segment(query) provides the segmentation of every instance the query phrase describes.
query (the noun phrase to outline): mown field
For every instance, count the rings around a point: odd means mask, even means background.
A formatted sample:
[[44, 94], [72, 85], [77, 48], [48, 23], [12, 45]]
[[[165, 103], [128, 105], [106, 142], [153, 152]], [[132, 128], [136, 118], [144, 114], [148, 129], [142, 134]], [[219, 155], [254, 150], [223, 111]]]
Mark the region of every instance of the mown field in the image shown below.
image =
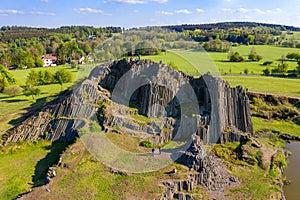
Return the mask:
[[37, 163], [47, 155], [50, 151], [51, 147], [50, 148], [51, 143], [48, 141], [43, 141], [36, 143], [27, 143], [21, 144], [5, 147], [1, 147], [0, 152], [0, 199], [13, 199], [17, 197], [17, 195], [23, 193], [27, 191], [34, 185], [32, 176], [34, 176]]
[[[36, 96], [33, 100], [31, 96], [19, 95], [15, 97], [10, 97], [0, 93], [0, 132], [12, 127], [19, 122], [17, 119], [27, 112], [43, 105], [48, 102], [52, 100], [54, 96], [61, 92], [61, 85], [57, 84], [48, 85], [40, 86], [41, 94]], [[78, 72], [77, 68], [72, 68], [68, 65], [63, 65], [65, 66], [60, 66], [54, 67], [42, 68], [45, 69], [50, 70], [55, 72], [60, 69], [64, 69], [69, 70], [73, 73], [73, 83], [67, 83], [63, 84], [63, 89], [66, 89], [72, 85], [77, 78]], [[23, 86], [25, 85], [26, 79], [31, 69], [27, 69], [25, 70], [12, 70], [11, 72], [14, 74], [18, 81], [18, 85]]]
[[[273, 61], [273, 65], [276, 65], [281, 62], [282, 56], [285, 58], [286, 55], [291, 52], [300, 53], [300, 49], [294, 48], [288, 48], [265, 45], [250, 45], [248, 46], [243, 45], [236, 47], [232, 47], [233, 51], [238, 52], [244, 57], [245, 61], [243, 62], [228, 62], [228, 53], [209, 52], [194, 50], [175, 50], [169, 51], [165, 54], [158, 55], [154, 56], [146, 56], [142, 57], [158, 62], [161, 60], [166, 64], [167, 64], [171, 61], [175, 62], [176, 64], [182, 71], [191, 75], [198, 75], [198, 72], [202, 74], [209, 71], [214, 74], [244, 74], [244, 69], [248, 69], [249, 74], [263, 74], [262, 70], [267, 67], [262, 65], [265, 61]], [[247, 61], [249, 52], [254, 48], [258, 55], [260, 55], [264, 58], [258, 62]], [[289, 64], [288, 70], [294, 70], [298, 62], [285, 60], [285, 62]], [[197, 70], [195, 74], [195, 69]]]
[[279, 78], [262, 76], [222, 76], [223, 79], [229, 82], [229, 83], [232, 87], [234, 86], [241, 85], [246, 88], [247, 88], [251, 91], [267, 93], [276, 94], [286, 96], [300, 97], [300, 79]]

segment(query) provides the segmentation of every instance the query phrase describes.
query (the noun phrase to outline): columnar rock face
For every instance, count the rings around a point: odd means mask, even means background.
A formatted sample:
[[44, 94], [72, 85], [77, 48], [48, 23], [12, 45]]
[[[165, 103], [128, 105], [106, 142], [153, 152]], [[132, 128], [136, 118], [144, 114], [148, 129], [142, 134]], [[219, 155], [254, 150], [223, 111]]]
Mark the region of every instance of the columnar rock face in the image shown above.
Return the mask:
[[199, 185], [206, 188], [207, 190], [211, 192], [213, 197], [217, 199], [225, 199], [224, 195], [225, 193], [225, 187], [235, 186], [239, 181], [234, 177], [228, 174], [223, 164], [216, 156], [206, 153], [204, 146], [199, 136], [194, 135], [192, 143], [190, 147], [177, 161], [182, 164], [189, 167], [193, 172], [187, 180], [173, 180], [167, 181], [162, 184], [166, 186], [165, 192], [158, 198], [159, 200], [180, 199], [194, 199], [188, 192], [192, 191], [196, 185]]
[[200, 185], [217, 194], [220, 193], [221, 199], [224, 192], [224, 187], [235, 184], [237, 180], [228, 174], [222, 164], [215, 156], [207, 154], [204, 149], [203, 143], [211, 143], [247, 140], [248, 136], [245, 132], [252, 133], [253, 131], [248, 100], [245, 91], [240, 87], [232, 88], [225, 82], [208, 74], [196, 79], [175, 70], [165, 65], [154, 63], [148, 60], [134, 61], [125, 59], [109, 64], [104, 64], [94, 68], [88, 78], [75, 85], [73, 89], [64, 93], [46, 106], [42, 110], [26, 120], [20, 125], [8, 131], [4, 136], [4, 144], [26, 140], [35, 140], [39, 138], [45, 138], [52, 141], [73, 141], [78, 135], [78, 129], [84, 127], [90, 119], [98, 119], [104, 131], [110, 131], [121, 132], [152, 140], [154, 144], [161, 144], [171, 140], [182, 140], [193, 139], [191, 147], [176, 161], [187, 166], [194, 171], [187, 180], [181, 180], [165, 182], [167, 189], [160, 199], [193, 199], [192, 195], [188, 193], [196, 185]]
[[18, 126], [8, 131], [3, 137], [5, 140], [5, 144], [11, 142], [18, 142], [24, 140], [35, 140], [40, 138], [44, 138], [53, 141], [73, 141], [78, 135], [77, 130], [85, 125], [85, 118], [91, 118], [97, 110], [95, 103], [100, 99], [105, 97], [105, 95], [101, 95], [101, 90], [99, 90], [98, 83], [105, 75], [108, 70], [105, 65], [100, 65], [97, 69], [91, 73], [89, 78], [81, 82], [74, 86], [73, 90], [70, 90], [63, 93], [43, 108], [42, 111], [25, 120]]
[[[244, 90], [240, 87], [232, 88], [225, 82], [208, 74], [196, 79], [175, 70], [165, 65], [154, 63], [148, 60], [132, 61], [125, 59], [111, 64], [104, 64], [95, 68], [87, 79], [77, 84], [74, 88], [51, 102], [40, 112], [24, 121], [21, 125], [7, 132], [5, 136], [5, 142], [17, 142], [23, 140], [34, 140], [41, 137], [54, 141], [70, 141], [77, 137], [77, 129], [83, 127], [87, 119], [93, 118], [98, 109], [97, 102], [101, 101], [106, 102], [115, 101], [120, 105], [127, 102], [134, 103], [137, 107], [138, 113], [145, 116], [165, 119], [165, 125], [154, 122], [146, 124], [133, 124], [124, 118], [123, 114], [116, 112], [112, 115], [102, 116], [101, 124], [105, 128], [113, 128], [119, 126], [138, 132], [153, 132], [150, 134], [163, 137], [155, 139], [161, 143], [171, 139], [177, 134], [184, 134], [189, 131], [188, 137], [196, 133], [206, 143], [213, 143], [240, 140], [239, 136], [228, 135], [228, 130], [238, 130], [234, 132], [253, 132], [248, 99]], [[187, 116], [193, 120], [188, 121], [184, 120]]]

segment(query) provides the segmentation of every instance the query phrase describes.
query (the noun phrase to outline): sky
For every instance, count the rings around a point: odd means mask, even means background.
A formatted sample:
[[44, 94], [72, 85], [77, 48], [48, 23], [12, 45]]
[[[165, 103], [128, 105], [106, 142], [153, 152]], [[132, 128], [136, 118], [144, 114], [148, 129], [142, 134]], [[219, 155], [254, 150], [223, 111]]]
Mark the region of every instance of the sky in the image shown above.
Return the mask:
[[58, 27], [68, 25], [88, 25], [97, 27], [114, 26], [118, 26], [128, 28], [158, 25], [187, 24], [195, 24], [210, 23], [232, 21], [248, 21], [270, 23], [286, 25], [291, 25], [300, 27], [300, 0], [204, 0], [0, 0], [0, 26], [11, 25], [41, 27]]

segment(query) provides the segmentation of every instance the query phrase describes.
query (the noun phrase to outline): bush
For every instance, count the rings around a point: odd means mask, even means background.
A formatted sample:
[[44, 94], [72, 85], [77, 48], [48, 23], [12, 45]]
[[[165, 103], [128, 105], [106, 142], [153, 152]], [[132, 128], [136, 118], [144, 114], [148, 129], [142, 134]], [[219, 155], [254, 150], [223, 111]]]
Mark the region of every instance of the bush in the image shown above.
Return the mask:
[[241, 56], [240, 55], [238, 52], [232, 53], [232, 51], [229, 55], [229, 60], [232, 62], [240, 62], [244, 61], [244, 58]]
[[148, 148], [153, 148], [154, 146], [152, 142], [148, 140], [147, 141], [143, 141], [140, 143], [140, 147], [141, 146]]
[[12, 96], [13, 97], [18, 95], [22, 93], [22, 88], [20, 86], [16, 85], [11, 85], [4, 89], [3, 93], [9, 96]]
[[16, 84], [17, 82], [16, 78], [15, 77], [9, 70], [2, 65], [0, 65], [0, 92], [4, 92], [2, 91], [9, 85]]
[[258, 61], [262, 60], [262, 56], [258, 55], [255, 50], [256, 49], [252, 49], [249, 55], [248, 54], [248, 59], [252, 61]]
[[79, 63], [75, 60], [71, 60], [71, 62], [70, 63], [72, 68], [76, 68], [78, 64]]
[[274, 62], [272, 61], [266, 61], [261, 65], [266, 66], [270, 65]]
[[271, 72], [271, 71], [270, 67], [266, 67], [263, 71], [263, 72], [265, 75], [269, 75]]
[[63, 85], [63, 83], [67, 83], [72, 81], [73, 77], [72, 73], [70, 71], [63, 69], [60, 70], [55, 72], [54, 77], [55, 82], [61, 85], [61, 89]]
[[281, 63], [283, 64], [278, 64], [278, 66], [272, 69], [272, 73], [275, 74], [285, 74], [287, 72], [288, 68], [288, 64], [286, 63]]
[[244, 74], [248, 75], [247, 74], [249, 73], [249, 71], [246, 67], [244, 70]]
[[29, 84], [27, 85], [26, 85], [23, 91], [23, 94], [27, 96], [30, 96], [31, 94], [32, 98], [33, 100], [35, 95], [39, 95], [41, 92], [40, 88], [36, 86]]

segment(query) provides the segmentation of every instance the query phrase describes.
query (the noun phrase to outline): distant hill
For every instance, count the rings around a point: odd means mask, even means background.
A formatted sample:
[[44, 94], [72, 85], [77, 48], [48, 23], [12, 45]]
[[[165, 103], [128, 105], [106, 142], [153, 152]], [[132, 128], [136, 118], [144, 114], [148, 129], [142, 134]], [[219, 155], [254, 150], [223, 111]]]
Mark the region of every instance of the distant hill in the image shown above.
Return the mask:
[[252, 28], [260, 26], [277, 29], [277, 30], [284, 31], [300, 31], [300, 28], [298, 27], [284, 25], [272, 24], [263, 23], [251, 22], [220, 22], [220, 23], [200, 24], [186, 24], [178, 25], [162, 26], [162, 28], [164, 28], [177, 31], [177, 32], [181, 32], [185, 30], [193, 30], [197, 29], [208, 30], [212, 30], [217, 28], [219, 29], [223, 29], [240, 28], [245, 27]]
[[100, 35], [114, 33], [118, 33], [122, 32], [122, 31], [121, 27], [103, 27], [97, 28], [90, 26], [63, 26], [59, 28], [36, 28], [32, 27], [16, 26], [2, 26], [0, 29], [0, 41], [5, 42], [17, 39], [21, 39], [42, 38], [46, 38], [55, 34], [73, 34], [75, 38], [76, 37], [81, 38], [82, 36], [93, 35]]

